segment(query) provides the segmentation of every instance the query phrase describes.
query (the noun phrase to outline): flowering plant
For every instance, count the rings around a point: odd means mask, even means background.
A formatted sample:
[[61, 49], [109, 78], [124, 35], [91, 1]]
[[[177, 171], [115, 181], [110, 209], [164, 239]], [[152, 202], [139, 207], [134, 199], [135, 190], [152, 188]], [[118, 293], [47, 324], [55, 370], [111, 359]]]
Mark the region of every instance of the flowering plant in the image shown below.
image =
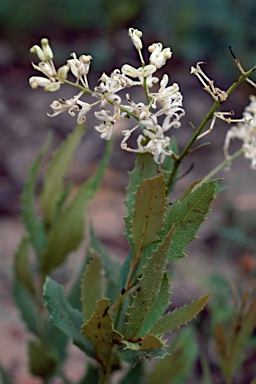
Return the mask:
[[[211, 178], [221, 169], [228, 166], [236, 158], [242, 154], [251, 160], [251, 167], [256, 169], [256, 153], [255, 96], [251, 96], [251, 102], [241, 119], [233, 119], [234, 112], [221, 112], [217, 109], [244, 80], [255, 86], [249, 78], [256, 67], [245, 72], [237, 58], [235, 61], [241, 73], [237, 81], [226, 91], [217, 88], [203, 71], [201, 62], [191, 69], [191, 73], [198, 77], [204, 88], [214, 100], [212, 107], [198, 128], [194, 127], [193, 135], [183, 150], [178, 152], [175, 137], [168, 134], [179, 127], [185, 113], [182, 103], [182, 95], [176, 82], [170, 85], [167, 73], [160, 80], [155, 74], [172, 56], [171, 48], [163, 48], [162, 43], [153, 43], [148, 47], [149, 59], [145, 61], [142, 51], [142, 32], [130, 27], [129, 35], [139, 55], [140, 65], [137, 69], [127, 64], [109, 74], [103, 73], [97, 86], [92, 90], [89, 85], [88, 75], [92, 58], [89, 54], [78, 57], [73, 53], [67, 63], [56, 70], [53, 60], [53, 53], [47, 39], [41, 39], [41, 46], [35, 45], [30, 49], [41, 61], [33, 66], [42, 75], [30, 77], [29, 82], [33, 89], [40, 87], [49, 92], [60, 90], [63, 85], [69, 85], [78, 92], [69, 100], [59, 99], [51, 102], [52, 118], [67, 111], [71, 116], [76, 117], [78, 125], [54, 154], [46, 173], [40, 197], [41, 215], [37, 214], [34, 205], [36, 179], [39, 167], [50, 143], [45, 145], [29, 172], [22, 199], [23, 217], [27, 232], [16, 251], [14, 265], [16, 277], [14, 291], [17, 304], [29, 329], [37, 338], [30, 340], [28, 346], [31, 372], [43, 378], [47, 382], [57, 375], [61, 376], [64, 382], [70, 382], [61, 367], [66, 355], [67, 337], [95, 362], [88, 364], [87, 371], [79, 383], [109, 383], [114, 371], [123, 369], [122, 360], [134, 368], [125, 372], [119, 383], [130, 383], [136, 376], [138, 384], [142, 382], [142, 362], [156, 358], [162, 359], [146, 382], [153, 384], [162, 379], [162, 371], [165, 370], [168, 380], [175, 378], [175, 372], [168, 370], [172, 356], [168, 357], [169, 349], [165, 336], [191, 321], [204, 307], [210, 295], [206, 294], [183, 307], [170, 312], [170, 279], [169, 272], [171, 263], [185, 255], [186, 248], [195, 237], [198, 229], [204, 220], [221, 180]], [[130, 177], [125, 204], [128, 213], [125, 218], [126, 236], [131, 250], [121, 267], [99, 241], [91, 224], [89, 243], [84, 266], [66, 297], [61, 286], [53, 278], [53, 271], [64, 263], [69, 253], [78, 248], [84, 235], [84, 216], [85, 208], [97, 189], [111, 154], [112, 137], [120, 120], [129, 120], [131, 127], [122, 131], [121, 149], [137, 153], [136, 163]], [[194, 143], [211, 132], [217, 119], [236, 124], [228, 130], [224, 146], [225, 160], [201, 180], [196, 180], [171, 204], [168, 199], [175, 187], [181, 162], [191, 151], [199, 148], [202, 144], [194, 148]], [[96, 109], [94, 116], [100, 122], [94, 128], [100, 133], [100, 137], [108, 141], [107, 149], [95, 174], [81, 185], [74, 197], [70, 198], [70, 190], [64, 184], [64, 178], [76, 148], [82, 138], [87, 114]], [[237, 367], [237, 359], [234, 351], [227, 357], [229, 347], [227, 343], [225, 353], [220, 356], [224, 378], [228, 384]], [[252, 299], [243, 315], [248, 338], [253, 329], [256, 318], [256, 301]], [[144, 101], [137, 102], [128, 92], [123, 99], [120, 91], [140, 86], [144, 89]], [[242, 148], [230, 156], [229, 151], [230, 141], [235, 138], [242, 141]], [[33, 277], [29, 255], [32, 247], [39, 279]], [[92, 103], [81, 101], [84, 94], [92, 97]], [[42, 295], [50, 316], [50, 324], [42, 300]], [[69, 72], [75, 77], [75, 83], [68, 79]], [[133, 138], [137, 133], [135, 146]]]

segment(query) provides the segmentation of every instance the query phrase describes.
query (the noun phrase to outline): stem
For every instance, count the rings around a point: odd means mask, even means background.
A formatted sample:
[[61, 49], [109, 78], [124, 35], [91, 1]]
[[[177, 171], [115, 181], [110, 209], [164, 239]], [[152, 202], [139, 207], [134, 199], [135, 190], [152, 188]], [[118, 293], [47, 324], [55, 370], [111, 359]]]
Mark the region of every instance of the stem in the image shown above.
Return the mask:
[[209, 180], [216, 174], [220, 171], [228, 166], [237, 158], [242, 154], [243, 154], [243, 148], [240, 148], [239, 150], [219, 164], [219, 165], [206, 175], [202, 181], [203, 182], [205, 182]]

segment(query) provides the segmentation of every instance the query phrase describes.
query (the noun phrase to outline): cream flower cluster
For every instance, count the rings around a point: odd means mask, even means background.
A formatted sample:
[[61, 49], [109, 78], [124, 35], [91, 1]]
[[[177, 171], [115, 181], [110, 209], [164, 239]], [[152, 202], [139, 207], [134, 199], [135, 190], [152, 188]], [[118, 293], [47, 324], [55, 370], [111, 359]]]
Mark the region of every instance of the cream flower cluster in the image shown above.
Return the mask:
[[231, 139], [237, 139], [242, 141], [242, 146], [244, 153], [245, 157], [251, 160], [251, 168], [256, 170], [256, 96], [251, 94], [250, 98], [250, 102], [248, 106], [244, 109], [243, 116], [245, 121], [239, 122], [236, 126], [232, 126], [226, 135], [224, 146], [225, 153], [227, 158], [229, 157], [228, 149], [229, 149]]
[[[76, 116], [78, 124], [84, 123], [87, 113], [96, 106], [100, 109], [94, 112], [95, 117], [99, 120], [100, 124], [93, 127], [100, 133], [100, 137], [109, 140], [113, 133], [115, 123], [122, 119], [131, 118], [137, 122], [133, 127], [122, 132], [124, 137], [121, 143], [122, 149], [132, 152], [143, 153], [147, 152], [152, 153], [155, 163], [162, 164], [166, 156], [172, 156], [173, 152], [170, 148], [170, 137], [165, 134], [172, 127], [176, 128], [180, 127], [180, 119], [185, 113], [182, 107], [182, 96], [176, 83], [168, 86], [169, 78], [165, 73], [161, 80], [155, 76], [155, 72], [166, 64], [166, 60], [170, 59], [172, 55], [170, 48], [163, 48], [162, 43], [154, 43], [148, 47], [149, 59], [146, 65], [142, 53], [143, 44], [141, 39], [142, 32], [133, 28], [129, 28], [129, 35], [138, 52], [141, 64], [137, 69], [128, 64], [123, 65], [121, 69], [116, 69], [109, 75], [103, 73], [99, 79], [99, 83], [92, 91], [89, 87], [87, 76], [89, 72], [92, 56], [88, 55], [77, 57], [75, 53], [70, 54], [72, 58], [57, 70], [53, 62], [53, 54], [47, 38], [41, 39], [41, 47], [35, 44], [29, 51], [37, 55], [40, 61], [38, 65], [32, 63], [34, 69], [40, 72], [44, 76], [33, 76], [28, 80], [33, 90], [42, 87], [49, 92], [58, 91], [63, 84], [68, 84], [78, 89], [78, 93], [69, 100], [59, 99], [52, 102], [50, 106], [53, 112], [49, 116], [53, 117], [67, 111], [72, 116]], [[134, 103], [129, 93], [126, 94], [124, 102], [119, 94], [121, 90], [135, 86], [142, 86], [145, 94], [145, 102]], [[137, 148], [132, 148], [127, 144], [130, 138], [137, 129]], [[89, 103], [82, 101], [81, 97], [85, 94], [91, 95], [96, 101]], [[77, 80], [73, 83], [67, 80], [69, 71]], [[157, 91], [149, 91], [160, 81]]]

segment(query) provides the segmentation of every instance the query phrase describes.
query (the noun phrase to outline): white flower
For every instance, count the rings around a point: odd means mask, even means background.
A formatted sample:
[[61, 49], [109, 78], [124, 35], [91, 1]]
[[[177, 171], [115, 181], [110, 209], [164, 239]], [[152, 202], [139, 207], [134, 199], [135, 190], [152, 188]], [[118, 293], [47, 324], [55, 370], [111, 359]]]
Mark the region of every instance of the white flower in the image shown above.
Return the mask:
[[31, 88], [36, 89], [39, 87], [45, 87], [51, 84], [52, 83], [51, 80], [44, 77], [37, 76], [33, 76], [29, 78], [29, 83], [31, 87]]
[[110, 112], [105, 110], [101, 110], [99, 111], [94, 113], [95, 117], [99, 120], [104, 122], [98, 126], [93, 127], [96, 128], [94, 129], [101, 133], [100, 137], [106, 139], [106, 140], [110, 140], [113, 130], [113, 126], [115, 123], [116, 119], [115, 115], [111, 116], [107, 113]]
[[87, 75], [88, 74], [92, 57], [89, 55], [80, 55], [79, 60], [74, 52], [70, 55], [74, 58], [72, 59], [67, 60], [67, 64], [71, 71], [73, 75], [77, 78], [77, 82], [81, 81], [81, 82], [85, 88], [88, 88]]
[[143, 67], [141, 67], [137, 69], [131, 66], [132, 65], [124, 64], [121, 69], [123, 74], [124, 74], [133, 78], [145, 78], [151, 76], [157, 69], [155, 66], [150, 64]]
[[137, 29], [131, 28], [129, 28], [129, 32], [128, 33], [131, 38], [132, 41], [134, 45], [137, 50], [141, 50], [142, 48], [142, 42], [141, 38], [142, 36], [142, 32]]
[[154, 65], [158, 69], [165, 65], [167, 59], [169, 59], [172, 57], [172, 53], [170, 49], [171, 48], [164, 48], [163, 50], [163, 45], [160, 43], [155, 43], [148, 47], [148, 51], [151, 52], [150, 59], [149, 57], [150, 64]]
[[230, 141], [233, 139], [237, 139], [242, 141], [242, 147], [244, 151], [244, 156], [251, 160], [251, 168], [256, 170], [256, 96], [251, 94], [250, 99], [250, 103], [245, 109], [243, 113], [243, 120], [239, 122], [236, 125], [231, 127], [227, 133], [224, 144], [224, 152], [227, 159], [229, 156], [228, 150], [230, 145]]

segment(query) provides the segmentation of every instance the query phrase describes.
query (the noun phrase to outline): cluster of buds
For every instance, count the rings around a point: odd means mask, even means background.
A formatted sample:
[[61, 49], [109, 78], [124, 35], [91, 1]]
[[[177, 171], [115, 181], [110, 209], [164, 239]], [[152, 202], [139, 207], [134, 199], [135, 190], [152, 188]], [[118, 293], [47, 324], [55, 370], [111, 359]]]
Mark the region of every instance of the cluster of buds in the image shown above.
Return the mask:
[[[168, 76], [164, 74], [161, 80], [154, 75], [156, 71], [164, 66], [166, 61], [172, 57], [171, 48], [163, 48], [162, 43], [154, 43], [148, 47], [149, 54], [149, 61], [146, 65], [142, 53], [142, 32], [136, 29], [130, 28], [129, 35], [139, 55], [141, 65], [138, 69], [126, 64], [120, 69], [116, 69], [109, 75], [103, 73], [99, 80], [99, 84], [92, 91], [89, 87], [87, 76], [89, 72], [90, 64], [92, 57], [88, 55], [81, 55], [78, 59], [75, 53], [71, 54], [72, 59], [67, 60], [66, 64], [56, 70], [53, 60], [53, 54], [47, 38], [41, 39], [41, 46], [35, 45], [31, 48], [30, 52], [37, 55], [40, 61], [38, 65], [32, 64], [34, 68], [45, 76], [33, 76], [28, 80], [32, 88], [43, 87], [45, 91], [51, 92], [59, 90], [63, 84], [69, 84], [79, 89], [78, 93], [68, 100], [60, 99], [53, 101], [50, 106], [53, 112], [49, 116], [53, 117], [66, 111], [72, 116], [76, 116], [78, 124], [84, 123], [87, 114], [92, 108], [99, 107], [94, 113], [100, 124], [93, 127], [100, 133], [100, 137], [109, 140], [113, 133], [116, 122], [129, 117], [136, 121], [136, 125], [122, 132], [124, 137], [121, 143], [121, 148], [127, 151], [141, 153], [150, 152], [156, 163], [162, 164], [166, 156], [172, 156], [173, 152], [170, 148], [170, 137], [165, 134], [172, 127], [178, 128], [180, 124], [180, 119], [185, 113], [182, 107], [182, 96], [176, 83], [168, 86]], [[135, 103], [127, 92], [123, 103], [119, 94], [121, 90], [139, 85], [143, 87], [145, 94], [145, 102]], [[140, 132], [137, 136], [137, 148], [131, 148], [128, 144], [130, 137], [138, 128]], [[83, 102], [81, 98], [85, 93], [95, 99], [92, 103]], [[67, 80], [69, 71], [77, 80], [73, 83]], [[151, 87], [160, 82], [158, 89], [154, 92], [150, 92]]]

